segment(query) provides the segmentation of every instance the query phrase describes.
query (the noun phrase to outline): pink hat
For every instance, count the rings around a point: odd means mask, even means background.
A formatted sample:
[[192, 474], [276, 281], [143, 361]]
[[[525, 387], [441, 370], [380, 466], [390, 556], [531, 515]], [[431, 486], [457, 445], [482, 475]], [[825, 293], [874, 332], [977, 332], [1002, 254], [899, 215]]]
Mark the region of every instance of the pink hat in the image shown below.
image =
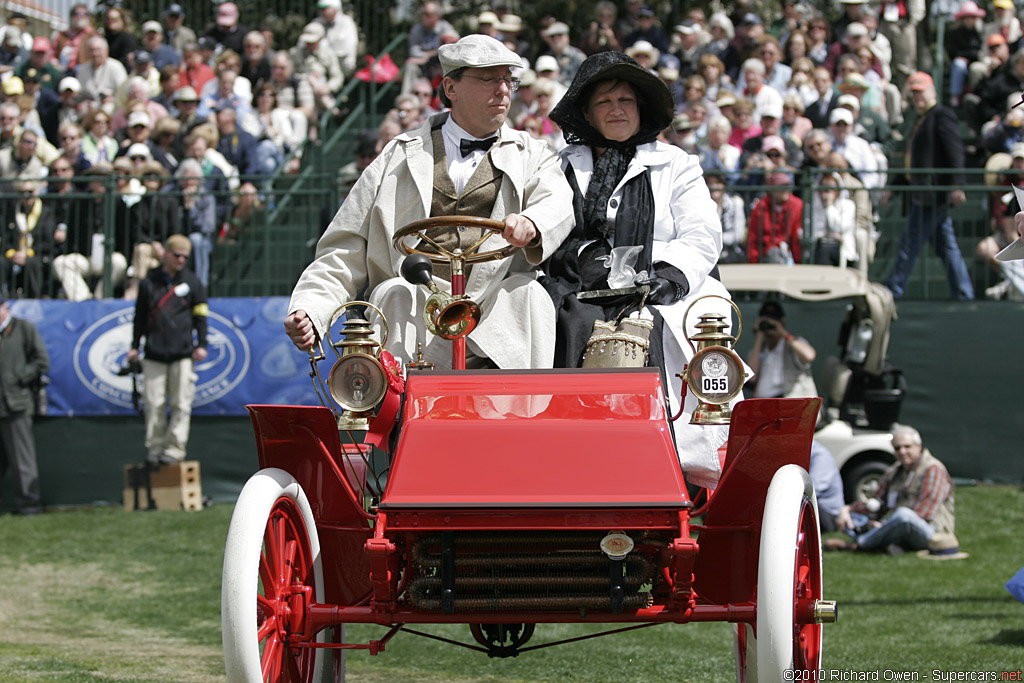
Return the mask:
[[907, 81], [907, 86], [910, 91], [921, 90], [934, 87], [934, 83], [932, 77], [927, 73], [919, 71], [910, 76]]
[[766, 153], [773, 150], [785, 154], [785, 144], [782, 138], [777, 135], [769, 135], [763, 138], [761, 150]]
[[50, 52], [51, 48], [51, 43], [45, 36], [38, 36], [33, 39], [32, 48], [32, 52]]
[[959, 9], [953, 17], [958, 20], [965, 17], [983, 18], [986, 16], [986, 12], [980, 8], [973, 0], [966, 0], [961, 4]]

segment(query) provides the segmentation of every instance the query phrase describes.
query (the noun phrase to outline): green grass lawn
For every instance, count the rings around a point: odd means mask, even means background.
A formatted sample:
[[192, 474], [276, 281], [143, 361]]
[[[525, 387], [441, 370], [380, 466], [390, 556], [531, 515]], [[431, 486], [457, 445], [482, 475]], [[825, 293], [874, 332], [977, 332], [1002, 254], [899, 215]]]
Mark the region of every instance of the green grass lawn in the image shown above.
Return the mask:
[[[0, 683], [44, 682], [89, 683], [201, 683], [224, 680], [220, 646], [219, 603], [220, 567], [231, 507], [220, 504], [200, 512], [127, 512], [113, 507], [51, 513], [33, 518], [1, 517], [0, 531]], [[960, 680], [933, 676], [931, 672], [1019, 670], [1024, 664], [1024, 607], [1003, 589], [1004, 582], [1024, 565], [1024, 490], [1015, 487], [977, 486], [957, 490], [958, 536], [970, 559], [954, 562], [928, 562], [910, 554], [898, 557], [839, 553], [825, 555], [826, 598], [840, 601], [840, 623], [825, 627], [824, 667], [848, 671], [883, 671], [919, 672], [921, 680]], [[725, 623], [660, 626], [528, 653], [514, 659], [492, 660], [481, 654], [405, 634], [397, 636], [379, 656], [356, 651], [348, 656], [349, 680], [358, 682], [469, 681], [728, 681], [733, 676], [731, 629]], [[539, 625], [531, 645], [596, 631], [602, 627]], [[422, 627], [464, 642], [473, 641], [467, 627]], [[350, 641], [381, 637], [383, 629], [370, 626], [349, 627]]]

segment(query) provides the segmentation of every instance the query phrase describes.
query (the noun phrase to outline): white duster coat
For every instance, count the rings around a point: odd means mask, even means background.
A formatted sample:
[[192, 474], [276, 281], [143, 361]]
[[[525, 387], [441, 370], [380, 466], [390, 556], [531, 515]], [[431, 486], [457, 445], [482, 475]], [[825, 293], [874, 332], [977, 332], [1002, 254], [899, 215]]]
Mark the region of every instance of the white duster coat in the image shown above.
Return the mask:
[[[691, 305], [703, 296], [713, 294], [729, 299], [729, 293], [721, 283], [708, 275], [716, 264], [722, 247], [722, 230], [715, 203], [711, 198], [697, 157], [662, 142], [651, 142], [639, 146], [624, 175], [609, 199], [607, 217], [610, 225], [614, 225], [622, 199], [623, 189], [631, 179], [649, 169], [655, 208], [651, 262], [664, 262], [676, 267], [686, 276], [691, 289], [687, 296], [671, 305], [655, 307], [664, 318], [663, 347], [671, 411], [678, 413], [682, 382], [677, 375], [694, 354], [686, 336], [696, 334], [700, 314], [712, 311], [721, 313], [731, 320], [731, 306], [721, 298], [706, 299], [686, 314]], [[692, 394], [687, 394], [682, 416], [673, 424], [681, 464], [691, 483], [714, 488], [721, 473], [717, 451], [727, 438], [727, 426], [694, 426], [687, 424], [697, 403]], [[573, 145], [562, 151], [563, 169], [567, 171], [570, 163], [581, 192], [586, 193], [594, 166], [591, 148], [581, 145]]]
[[[391, 330], [387, 348], [402, 361], [413, 359], [418, 341], [423, 344], [427, 360], [450, 367], [450, 343], [426, 333], [421, 317], [426, 294], [424, 288], [411, 286], [399, 276], [403, 256], [391, 245], [394, 234], [405, 225], [429, 216], [433, 190], [434, 153], [430, 131], [447, 113], [434, 116], [421, 129], [398, 135], [362, 173], [317, 246], [315, 260], [304, 270], [293, 292], [288, 311], [304, 310], [322, 338], [334, 311], [343, 303], [363, 297], [383, 309]], [[540, 231], [541, 243], [504, 260], [474, 264], [467, 279], [467, 293], [484, 311], [480, 324], [467, 338], [469, 351], [494, 361], [501, 368], [551, 367], [554, 352], [555, 314], [549, 297], [537, 281], [535, 266], [554, 251], [573, 228], [571, 191], [560, 169], [557, 156], [544, 143], [503, 124], [490, 151], [492, 162], [504, 175], [490, 218], [500, 220], [512, 212], [530, 218]], [[497, 234], [484, 243], [482, 250], [496, 249], [508, 244]], [[448, 282], [434, 278], [440, 289], [451, 291]]]

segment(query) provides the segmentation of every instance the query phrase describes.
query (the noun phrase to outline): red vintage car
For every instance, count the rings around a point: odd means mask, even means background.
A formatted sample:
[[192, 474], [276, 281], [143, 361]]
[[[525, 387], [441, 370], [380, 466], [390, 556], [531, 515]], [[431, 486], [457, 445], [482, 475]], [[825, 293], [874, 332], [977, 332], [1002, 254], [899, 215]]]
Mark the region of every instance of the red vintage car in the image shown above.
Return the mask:
[[[338, 360], [322, 387], [342, 410], [319, 406], [250, 406], [261, 468], [245, 485], [232, 516], [224, 562], [222, 604], [224, 652], [229, 681], [313, 682], [333, 666], [337, 679], [342, 649], [366, 649], [377, 655], [397, 633], [421, 634], [416, 624], [467, 623], [473, 643], [458, 643], [498, 657], [526, 653], [538, 623], [606, 623], [610, 634], [631, 626], [723, 620], [735, 624], [737, 679], [787, 682], [817, 671], [821, 661], [821, 624], [836, 620], [836, 604], [822, 599], [821, 549], [815, 495], [806, 470], [819, 399], [746, 400], [733, 410], [721, 481], [698, 510], [690, 497], [673, 440], [659, 372], [651, 368], [532, 370], [430, 370], [413, 365], [403, 371], [375, 340], [366, 320], [349, 314]], [[462, 294], [461, 265], [495, 255], [471, 250], [429, 257], [452, 266], [452, 294], [435, 297], [429, 314], [439, 333], [454, 337], [453, 368], [464, 367], [464, 338], [474, 313]], [[344, 624], [375, 623], [387, 629], [377, 641], [344, 642]], [[412, 253], [404, 239], [445, 223], [432, 218], [404, 228], [395, 244]]]

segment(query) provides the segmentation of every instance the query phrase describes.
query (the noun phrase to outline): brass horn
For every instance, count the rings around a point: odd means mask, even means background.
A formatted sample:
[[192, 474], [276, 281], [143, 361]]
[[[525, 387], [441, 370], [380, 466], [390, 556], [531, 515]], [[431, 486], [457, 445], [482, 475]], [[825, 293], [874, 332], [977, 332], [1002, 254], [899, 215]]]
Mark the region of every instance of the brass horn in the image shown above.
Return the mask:
[[432, 293], [427, 299], [424, 310], [424, 320], [428, 331], [444, 339], [453, 340], [466, 336], [475, 328], [481, 318], [481, 309], [477, 303], [465, 296], [454, 296], [442, 291], [431, 280], [429, 287]]
[[433, 281], [431, 263], [428, 255], [417, 253], [406, 258], [401, 267], [402, 275], [410, 282], [427, 287], [431, 293], [427, 299], [423, 315], [426, 328], [429, 332], [444, 339], [453, 340], [465, 337], [477, 326], [482, 314], [478, 304], [465, 295], [456, 296], [440, 290]]

